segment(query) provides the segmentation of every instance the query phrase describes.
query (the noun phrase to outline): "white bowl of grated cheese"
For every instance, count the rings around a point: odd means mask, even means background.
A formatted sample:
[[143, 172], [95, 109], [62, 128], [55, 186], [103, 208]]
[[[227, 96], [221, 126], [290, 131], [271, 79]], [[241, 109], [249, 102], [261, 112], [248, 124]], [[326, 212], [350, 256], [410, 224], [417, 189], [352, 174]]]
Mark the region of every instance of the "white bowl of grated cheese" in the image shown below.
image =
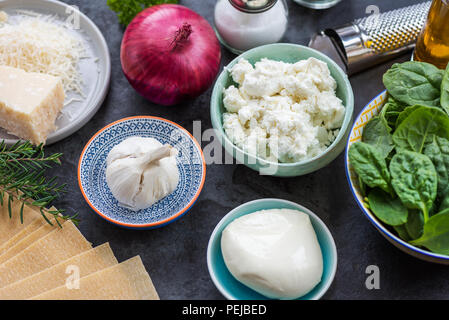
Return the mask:
[[303, 175], [317, 170], [329, 164], [343, 151], [353, 117], [354, 100], [352, 88], [346, 75], [331, 59], [317, 51], [303, 46], [291, 44], [273, 44], [255, 48], [244, 53], [231, 62], [220, 75], [216, 82], [211, 99], [211, 112], [212, 124], [220, 141], [226, 150], [238, 161], [262, 174], [287, 177]]

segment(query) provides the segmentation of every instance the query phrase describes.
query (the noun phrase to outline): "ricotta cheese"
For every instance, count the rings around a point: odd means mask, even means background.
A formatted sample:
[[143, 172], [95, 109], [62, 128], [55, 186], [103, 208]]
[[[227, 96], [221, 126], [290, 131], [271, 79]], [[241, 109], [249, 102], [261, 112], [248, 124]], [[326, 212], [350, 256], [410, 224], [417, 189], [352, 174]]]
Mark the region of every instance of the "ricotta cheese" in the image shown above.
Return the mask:
[[310, 58], [293, 64], [271, 60], [264, 58], [253, 66], [246, 60], [242, 59], [229, 70], [233, 80], [239, 87], [232, 85], [224, 90], [224, 106], [227, 112], [223, 116], [223, 126], [226, 133], [233, 143], [248, 153], [275, 162], [291, 163], [314, 157], [324, 152], [336, 138], [344, 118], [345, 110], [341, 100], [336, 96], [337, 83], [331, 75], [327, 64], [315, 58]]

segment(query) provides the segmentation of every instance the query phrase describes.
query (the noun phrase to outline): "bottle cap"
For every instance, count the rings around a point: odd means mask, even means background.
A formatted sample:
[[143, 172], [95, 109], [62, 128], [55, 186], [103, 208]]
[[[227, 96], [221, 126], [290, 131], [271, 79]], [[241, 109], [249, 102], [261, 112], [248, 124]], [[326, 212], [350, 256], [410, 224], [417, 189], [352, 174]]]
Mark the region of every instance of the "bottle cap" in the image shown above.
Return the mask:
[[270, 9], [276, 4], [277, 0], [229, 0], [232, 5], [237, 9], [243, 12], [248, 13], [260, 13], [266, 11]]

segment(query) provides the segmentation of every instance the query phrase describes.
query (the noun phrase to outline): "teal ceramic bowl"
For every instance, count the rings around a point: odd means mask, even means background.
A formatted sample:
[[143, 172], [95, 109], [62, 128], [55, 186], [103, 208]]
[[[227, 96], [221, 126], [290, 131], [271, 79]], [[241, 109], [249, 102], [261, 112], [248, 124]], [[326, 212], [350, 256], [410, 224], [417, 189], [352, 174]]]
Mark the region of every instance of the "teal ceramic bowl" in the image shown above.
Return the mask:
[[334, 279], [337, 267], [337, 252], [334, 240], [329, 230], [319, 217], [305, 207], [290, 201], [279, 199], [262, 199], [249, 202], [239, 206], [227, 214], [219, 223], [214, 230], [209, 241], [207, 252], [207, 262], [210, 275], [217, 289], [229, 300], [266, 300], [268, 299], [236, 280], [228, 270], [223, 259], [221, 248], [221, 238], [222, 232], [226, 227], [230, 223], [241, 216], [262, 210], [273, 209], [292, 209], [301, 211], [309, 215], [320, 245], [323, 256], [323, 274], [321, 282], [309, 293], [297, 300], [318, 300], [326, 293]]
[[[252, 169], [262, 173], [282, 177], [289, 177], [305, 175], [320, 169], [327, 165], [343, 152], [350, 129], [350, 124], [352, 123], [354, 106], [354, 97], [351, 85], [345, 72], [333, 61], [325, 55], [313, 49], [304, 46], [292, 44], [272, 44], [263, 46], [247, 51], [235, 59], [225, 68], [216, 81], [211, 98], [211, 118], [213, 127], [219, 140], [227, 152], [233, 156], [237, 161], [244, 164]], [[327, 63], [331, 73], [337, 83], [337, 96], [342, 100], [346, 110], [342, 127], [339, 134], [336, 139], [323, 154], [304, 161], [293, 163], [274, 163], [263, 159], [253, 155], [248, 154], [238, 147], [234, 145], [224, 132], [223, 125], [222, 116], [225, 111], [223, 103], [223, 90], [233, 84], [232, 78], [227, 70], [236, 64], [240, 58], [246, 58], [252, 65], [263, 58], [291, 63], [310, 58], [311, 56]]]

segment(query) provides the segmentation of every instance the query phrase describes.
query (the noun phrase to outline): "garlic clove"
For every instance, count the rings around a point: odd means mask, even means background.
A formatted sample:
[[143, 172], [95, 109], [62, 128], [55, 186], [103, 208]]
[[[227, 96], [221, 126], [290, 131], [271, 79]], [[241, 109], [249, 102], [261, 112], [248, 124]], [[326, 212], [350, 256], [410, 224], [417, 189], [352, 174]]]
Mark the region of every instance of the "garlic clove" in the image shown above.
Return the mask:
[[124, 159], [120, 159], [115, 161], [108, 166], [106, 172], [106, 177], [107, 183], [113, 195], [120, 203], [129, 207], [133, 207], [134, 203], [133, 199], [139, 191], [143, 169], [139, 164], [140, 159], [126, 158]]
[[141, 190], [135, 197], [135, 207], [143, 209], [155, 203], [174, 191], [179, 183], [179, 172], [177, 167], [176, 158], [171, 156], [161, 159], [158, 163], [154, 162], [150, 164], [145, 168], [141, 185]]
[[130, 137], [125, 140], [121, 143], [115, 146], [110, 152], [107, 158], [107, 163], [108, 165], [114, 161], [120, 159], [131, 157], [140, 157], [162, 146], [160, 142], [153, 138], [134, 137]]
[[153, 162], [155, 162], [170, 156], [172, 147], [168, 145], [164, 145], [164, 146], [157, 148], [153, 151], [149, 152], [140, 158], [143, 165], [147, 165]]
[[124, 141], [120, 144], [114, 147], [109, 154], [107, 160], [106, 179], [112, 193], [119, 202], [121, 206], [136, 211], [147, 208], [174, 191], [179, 183], [179, 172], [176, 159], [178, 151], [170, 145], [163, 145], [155, 139], [149, 138], [132, 137]]

